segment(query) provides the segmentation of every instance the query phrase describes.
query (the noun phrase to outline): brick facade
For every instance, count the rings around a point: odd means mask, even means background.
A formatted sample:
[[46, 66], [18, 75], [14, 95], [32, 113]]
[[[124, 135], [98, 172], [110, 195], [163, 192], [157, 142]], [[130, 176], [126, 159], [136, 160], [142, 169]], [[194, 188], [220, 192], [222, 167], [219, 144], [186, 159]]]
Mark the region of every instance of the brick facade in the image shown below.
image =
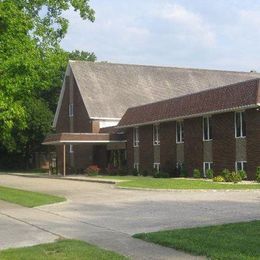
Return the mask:
[[161, 169], [172, 174], [174, 174], [174, 170], [176, 165], [176, 156], [177, 158], [176, 151], [176, 123], [174, 122], [166, 122], [168, 123], [164, 123], [160, 124], [160, 159]]
[[145, 126], [139, 127], [139, 149], [140, 153], [139, 157], [140, 163], [140, 170], [143, 171], [145, 170], [151, 172], [153, 169], [153, 157], [154, 159], [153, 150], [153, 126], [151, 125], [147, 125], [149, 126]]
[[59, 115], [56, 126], [56, 132], [69, 132], [70, 128], [69, 127], [68, 107], [69, 107], [69, 77], [67, 76], [65, 80], [65, 89], [63, 98], [61, 106]]
[[212, 145], [213, 157], [213, 165], [215, 173], [217, 174], [221, 173], [222, 170], [226, 168], [230, 170], [235, 170], [236, 152], [235, 127], [234, 124], [234, 115], [233, 111], [228, 113], [212, 115], [212, 129], [213, 141]]
[[260, 111], [259, 111], [255, 109], [251, 109], [246, 111], [246, 116], [247, 138], [246, 136], [247, 142], [247, 170], [248, 178], [253, 179], [255, 178], [256, 172], [256, 167], [260, 165]]
[[[209, 161], [213, 161], [213, 168], [215, 175], [220, 174], [222, 170], [226, 168], [231, 171], [235, 170], [236, 155], [238, 147], [235, 135], [234, 112], [225, 113], [212, 115], [212, 132], [213, 140], [208, 142], [210, 151], [205, 150], [205, 143], [203, 140], [203, 130], [202, 117], [193, 118], [184, 120], [184, 162], [189, 176], [192, 176], [194, 168], [198, 168], [202, 173], [205, 158]], [[246, 121], [247, 135], [245, 139], [247, 155], [247, 169], [248, 179], [255, 179], [256, 166], [260, 166], [260, 112], [255, 109], [246, 110]], [[177, 159], [177, 146], [175, 137], [176, 135], [176, 123], [173, 121], [160, 124], [160, 162], [161, 170], [171, 173], [174, 171]], [[139, 127], [139, 133], [140, 171], [144, 170], [151, 171], [153, 167], [154, 156], [153, 137], [153, 125]], [[132, 169], [134, 160], [133, 137], [132, 128], [127, 130], [128, 169]]]
[[203, 147], [202, 126], [202, 119], [200, 116], [199, 118], [195, 118], [184, 120], [184, 162], [187, 170], [188, 176], [192, 176], [193, 175], [193, 171], [195, 168], [200, 170], [202, 173], [203, 159]]
[[133, 169], [134, 159], [134, 155], [133, 138], [133, 129], [131, 128], [129, 129], [128, 129], [126, 133], [127, 141], [126, 148], [127, 146], [127, 167], [129, 170]]

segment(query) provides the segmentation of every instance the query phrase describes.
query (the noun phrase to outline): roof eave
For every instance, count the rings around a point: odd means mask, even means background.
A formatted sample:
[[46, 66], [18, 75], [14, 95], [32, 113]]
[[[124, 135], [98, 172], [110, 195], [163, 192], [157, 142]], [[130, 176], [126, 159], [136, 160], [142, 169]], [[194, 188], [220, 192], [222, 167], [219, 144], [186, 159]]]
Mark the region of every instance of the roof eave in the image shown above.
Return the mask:
[[173, 121], [183, 120], [188, 118], [192, 118], [210, 115], [215, 114], [230, 112], [236, 111], [239, 110], [243, 110], [252, 108], [256, 108], [260, 106], [260, 103], [255, 103], [257, 104], [253, 104], [242, 106], [238, 106], [238, 107], [223, 109], [219, 110], [209, 111], [204, 113], [190, 114], [192, 115], [183, 116], [168, 118], [160, 120], [151, 121], [140, 123], [131, 124], [129, 125], [115, 126], [115, 128], [122, 129], [135, 127], [148, 125]]

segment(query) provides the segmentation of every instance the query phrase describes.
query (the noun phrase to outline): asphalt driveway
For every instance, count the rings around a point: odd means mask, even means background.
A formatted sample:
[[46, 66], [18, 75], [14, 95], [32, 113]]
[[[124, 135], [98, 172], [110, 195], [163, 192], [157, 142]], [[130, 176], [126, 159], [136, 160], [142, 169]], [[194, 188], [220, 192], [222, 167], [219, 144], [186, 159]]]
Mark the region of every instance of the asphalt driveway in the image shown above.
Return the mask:
[[[0, 248], [8, 247], [8, 243], [1, 242], [9, 224], [23, 225], [17, 229], [27, 229], [24, 225], [28, 225], [28, 233], [32, 238], [35, 234], [35, 228], [39, 229], [38, 241], [52, 241], [60, 236], [81, 239], [108, 249], [117, 251], [136, 259], [185, 259], [189, 256], [177, 251], [153, 245], [131, 238], [131, 234], [184, 227], [198, 226], [260, 219], [260, 191], [254, 191], [164, 191], [149, 191], [116, 189], [113, 185], [62, 180], [21, 177], [6, 175], [0, 175], [0, 185], [65, 196], [69, 200], [64, 203], [49, 205], [31, 209], [0, 203]], [[9, 246], [13, 246], [16, 240], [21, 242], [17, 236], [17, 240], [14, 235]], [[12, 235], [16, 233], [14, 227]], [[46, 237], [40, 236], [46, 233]]]

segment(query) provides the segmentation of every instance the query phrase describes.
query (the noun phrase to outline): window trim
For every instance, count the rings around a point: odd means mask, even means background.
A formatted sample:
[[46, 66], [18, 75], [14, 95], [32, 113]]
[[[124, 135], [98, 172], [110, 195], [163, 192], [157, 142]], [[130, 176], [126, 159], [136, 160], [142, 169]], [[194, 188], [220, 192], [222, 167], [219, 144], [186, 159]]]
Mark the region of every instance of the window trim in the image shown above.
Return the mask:
[[241, 163], [242, 169], [240, 170], [245, 171], [245, 165], [243, 164], [247, 164], [247, 161], [236, 161], [235, 164], [235, 171], [238, 172], [238, 166], [237, 168], [238, 165], [236, 164]]
[[[211, 139], [210, 136], [210, 119], [212, 118], [210, 114], [209, 116], [204, 116], [202, 120], [203, 132], [203, 141], [211, 141], [213, 140], [212, 135], [212, 131], [211, 134]], [[207, 126], [207, 131], [208, 139], [205, 138], [205, 133], [204, 128], [205, 126], [204, 121], [205, 123], [204, 119], [206, 119], [207, 124], [206, 128]]]
[[70, 103], [69, 106], [69, 117], [73, 117], [74, 115], [74, 107], [73, 103]]
[[[184, 121], [182, 120], [180, 121], [176, 121], [176, 144], [180, 144], [184, 143]], [[180, 126], [180, 141], [178, 141], [178, 126]]]
[[160, 125], [158, 124], [154, 124], [153, 127], [153, 145], [155, 146], [160, 145]]
[[212, 169], [213, 163], [212, 161], [204, 161], [203, 164], [203, 177], [206, 177], [206, 166], [208, 163], [209, 167], [208, 169]]
[[[235, 138], [246, 138], [246, 134], [244, 137], [243, 134], [243, 120], [242, 116], [245, 111], [246, 110], [241, 110], [243, 111], [236, 111], [234, 114], [235, 131]], [[237, 124], [237, 119], [236, 121], [237, 117], [236, 118], [237, 114], [239, 114], [240, 124], [240, 134], [238, 137]], [[244, 115], [245, 117], [245, 114]], [[246, 132], [246, 129], [245, 130]]]
[[156, 162], [154, 162], [153, 165], [153, 169], [155, 169], [158, 173], [160, 170], [160, 163]]
[[133, 165], [134, 169], [136, 169], [138, 173], [139, 171], [139, 163], [134, 162], [134, 167]]
[[134, 127], [133, 130], [133, 147], [139, 147], [139, 128], [138, 127]]
[[72, 148], [74, 148], [72, 144], [70, 144], [69, 147], [69, 153], [74, 153], [74, 149]]

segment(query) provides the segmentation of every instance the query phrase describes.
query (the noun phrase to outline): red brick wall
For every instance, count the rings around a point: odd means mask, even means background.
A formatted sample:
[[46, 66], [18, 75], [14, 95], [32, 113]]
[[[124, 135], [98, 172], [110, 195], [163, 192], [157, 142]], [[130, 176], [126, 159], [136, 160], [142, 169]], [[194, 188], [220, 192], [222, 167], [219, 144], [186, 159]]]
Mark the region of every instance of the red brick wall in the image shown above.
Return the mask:
[[103, 171], [107, 166], [107, 152], [106, 145], [95, 145], [93, 148], [93, 164], [98, 165]]
[[134, 160], [134, 156], [133, 139], [133, 128], [129, 128], [131, 129], [127, 129], [126, 133], [127, 141], [126, 145], [127, 149], [127, 167], [130, 172], [133, 168]]
[[256, 171], [256, 167], [260, 165], [260, 112], [255, 109], [251, 109], [246, 111], [246, 116], [245, 114], [246, 122], [246, 128], [247, 134], [246, 132], [247, 146], [247, 174], [249, 179], [255, 179]]
[[188, 119], [184, 120], [184, 162], [188, 172], [188, 175], [191, 176], [193, 175], [193, 171], [195, 168], [200, 170], [202, 173], [203, 165], [203, 145], [202, 118], [200, 117], [201, 118], [196, 118]]
[[230, 170], [235, 170], [236, 150], [235, 130], [234, 127], [234, 112], [229, 112], [231, 113], [227, 113], [215, 115], [212, 116], [212, 125], [213, 143], [212, 147], [213, 153], [213, 164], [215, 174], [219, 174], [222, 170], [226, 168]]
[[77, 145], [74, 145], [74, 156], [75, 168], [78, 169], [86, 169], [89, 165], [93, 164], [93, 145], [89, 144], [81, 144]]
[[142, 171], [147, 170], [145, 171], [151, 172], [153, 169], [153, 155], [154, 157], [153, 150], [153, 126], [151, 125], [147, 125], [149, 126], [145, 126], [139, 127], [139, 154], [140, 152], [139, 156], [140, 170]]
[[66, 77], [65, 82], [65, 89], [63, 98], [62, 102], [58, 119], [57, 118], [56, 131], [57, 133], [62, 132], [69, 132], [69, 119], [68, 115], [69, 99], [69, 77]]
[[168, 123], [164, 123], [160, 124], [160, 159], [161, 169], [169, 173], [174, 173], [174, 172], [176, 165], [176, 123], [174, 122], [166, 122]]
[[73, 81], [74, 83], [74, 132], [77, 133], [92, 132], [92, 124], [90, 120], [86, 109], [81, 96], [78, 88], [75, 81]]

